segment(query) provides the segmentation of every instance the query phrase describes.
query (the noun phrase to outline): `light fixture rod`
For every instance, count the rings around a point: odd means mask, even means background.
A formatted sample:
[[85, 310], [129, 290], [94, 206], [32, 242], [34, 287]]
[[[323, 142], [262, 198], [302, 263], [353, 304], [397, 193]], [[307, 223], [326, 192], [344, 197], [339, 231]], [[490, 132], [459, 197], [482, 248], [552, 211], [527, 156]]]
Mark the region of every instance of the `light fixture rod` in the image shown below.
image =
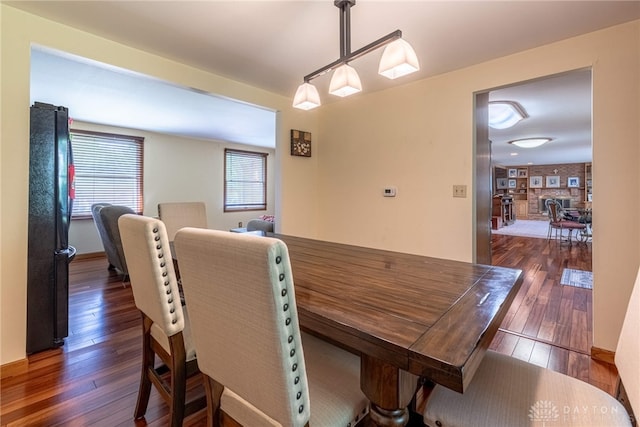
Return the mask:
[[402, 37], [402, 31], [399, 29], [351, 53], [349, 53], [343, 57], [305, 76], [304, 77], [304, 82], [308, 82], [313, 79], [332, 71], [337, 66], [354, 60], [368, 53]]
[[343, 58], [349, 55], [351, 48], [350, 43], [351, 39], [350, 30], [350, 9], [352, 5], [355, 5], [355, 0], [335, 0], [334, 5], [340, 8], [340, 57]]
[[350, 66], [349, 62], [358, 58], [386, 45], [378, 69], [378, 74], [390, 79], [394, 79], [414, 72], [420, 69], [418, 60], [414, 50], [406, 41], [402, 40], [402, 32], [397, 30], [351, 53], [351, 44], [350, 9], [356, 4], [356, 0], [334, 0], [334, 5], [340, 9], [340, 57], [333, 62], [305, 76], [304, 83], [299, 86], [294, 97], [293, 107], [307, 110], [318, 107], [321, 103], [316, 87], [309, 82], [315, 78], [333, 71], [333, 75], [329, 87], [329, 94], [344, 97], [362, 91], [362, 85], [356, 70]]

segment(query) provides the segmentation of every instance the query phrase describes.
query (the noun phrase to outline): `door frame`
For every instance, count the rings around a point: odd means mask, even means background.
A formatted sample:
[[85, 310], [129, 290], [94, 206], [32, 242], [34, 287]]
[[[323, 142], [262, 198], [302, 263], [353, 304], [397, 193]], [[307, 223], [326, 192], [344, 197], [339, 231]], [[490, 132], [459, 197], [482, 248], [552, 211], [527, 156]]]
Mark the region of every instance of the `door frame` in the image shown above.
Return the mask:
[[491, 162], [491, 143], [489, 139], [488, 114], [489, 91], [474, 93], [474, 190], [473, 215], [475, 219], [474, 226], [473, 262], [483, 264], [491, 265], [492, 259], [491, 236], [491, 199], [492, 195]]

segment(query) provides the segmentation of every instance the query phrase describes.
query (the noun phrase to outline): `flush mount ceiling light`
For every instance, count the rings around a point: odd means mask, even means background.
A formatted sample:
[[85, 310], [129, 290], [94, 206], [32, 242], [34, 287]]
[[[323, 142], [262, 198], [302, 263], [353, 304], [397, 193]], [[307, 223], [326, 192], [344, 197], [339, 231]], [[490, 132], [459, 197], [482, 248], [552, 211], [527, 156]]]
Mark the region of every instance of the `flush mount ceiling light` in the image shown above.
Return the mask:
[[545, 137], [543, 138], [531, 138], [521, 139], [510, 141], [507, 143], [523, 148], [533, 148], [538, 147], [542, 145], [551, 141], [551, 138]]
[[529, 117], [525, 110], [519, 103], [512, 101], [489, 101], [489, 127], [496, 129], [506, 129], [513, 126], [523, 119]]
[[378, 73], [388, 78], [393, 79], [412, 73], [419, 70], [419, 63], [415, 52], [408, 42], [403, 40], [401, 31], [397, 30], [351, 53], [350, 14], [350, 8], [355, 5], [356, 0], [335, 0], [334, 5], [340, 9], [340, 58], [333, 62], [305, 76], [303, 84], [299, 86], [294, 98], [293, 107], [307, 110], [317, 107], [321, 104], [317, 89], [310, 83], [312, 79], [333, 71], [329, 92], [335, 95], [343, 97], [362, 91], [362, 85], [355, 69], [348, 63], [381, 47], [385, 46], [379, 65]]

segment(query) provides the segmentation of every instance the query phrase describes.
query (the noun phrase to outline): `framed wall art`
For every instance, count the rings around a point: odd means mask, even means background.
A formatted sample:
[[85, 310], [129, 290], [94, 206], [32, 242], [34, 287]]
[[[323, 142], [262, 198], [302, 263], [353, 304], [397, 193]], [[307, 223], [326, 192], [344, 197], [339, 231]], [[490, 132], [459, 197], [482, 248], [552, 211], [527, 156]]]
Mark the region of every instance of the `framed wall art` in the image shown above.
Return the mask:
[[511, 178], [516, 178], [518, 175], [517, 169], [508, 169], [508, 177]]
[[517, 184], [516, 180], [514, 179], [509, 179], [508, 182], [508, 188], [516, 188]]
[[580, 183], [579, 177], [568, 177], [567, 183], [567, 187], [572, 188], [578, 188], [579, 186], [579, 181]]
[[518, 169], [517, 172], [517, 177], [520, 178], [526, 178], [528, 174], [528, 170], [526, 169]]
[[549, 188], [559, 188], [560, 186], [560, 177], [556, 175], [552, 176], [546, 176], [546, 187]]
[[542, 176], [531, 176], [530, 179], [529, 183], [529, 187], [534, 188], [542, 188]]
[[496, 181], [496, 185], [497, 189], [506, 189], [508, 185], [508, 179], [506, 178], [497, 178]]
[[291, 132], [291, 155], [296, 156], [311, 157], [311, 133], [292, 129]]

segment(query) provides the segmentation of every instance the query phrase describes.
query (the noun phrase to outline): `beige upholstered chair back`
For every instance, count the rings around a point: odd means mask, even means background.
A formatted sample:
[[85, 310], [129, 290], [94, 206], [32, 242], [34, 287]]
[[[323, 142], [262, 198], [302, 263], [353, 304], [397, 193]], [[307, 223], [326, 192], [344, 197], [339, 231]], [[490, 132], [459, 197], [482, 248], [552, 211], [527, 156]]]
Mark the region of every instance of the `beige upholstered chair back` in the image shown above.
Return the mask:
[[636, 417], [640, 417], [640, 271], [639, 269], [631, 295], [619, 339], [615, 355], [615, 363], [621, 379], [627, 393], [630, 404]]
[[284, 426], [303, 426], [310, 418], [309, 395], [305, 363], [300, 334], [292, 274], [286, 245], [280, 240], [252, 235], [211, 230], [184, 228], [176, 234], [175, 244], [186, 300], [189, 307], [192, 331], [201, 371], [231, 390], [266, 415]]
[[169, 241], [173, 241], [176, 233], [180, 228], [186, 227], [207, 228], [207, 222], [206, 207], [203, 202], [178, 202], [174, 203], [162, 203], [158, 204], [158, 216], [165, 224]]
[[169, 337], [184, 330], [185, 322], [168, 238], [163, 222], [154, 218], [136, 215], [124, 215], [119, 218], [119, 226], [125, 255], [127, 259], [130, 278], [136, 306], [140, 310], [153, 321], [156, 326], [161, 328], [164, 334]]

